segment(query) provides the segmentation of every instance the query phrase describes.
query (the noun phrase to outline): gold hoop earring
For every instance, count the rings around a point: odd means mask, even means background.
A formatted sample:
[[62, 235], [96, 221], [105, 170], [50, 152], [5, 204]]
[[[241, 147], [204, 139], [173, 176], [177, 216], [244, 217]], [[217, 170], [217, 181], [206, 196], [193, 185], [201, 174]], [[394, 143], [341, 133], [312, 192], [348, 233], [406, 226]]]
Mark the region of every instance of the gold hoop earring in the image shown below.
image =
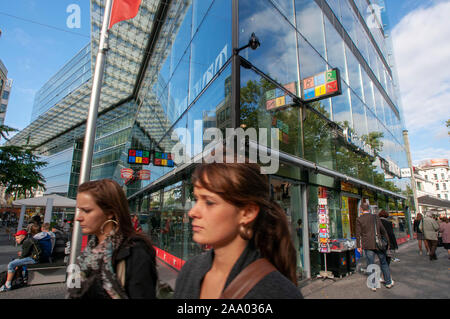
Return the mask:
[[119, 225], [117, 221], [110, 219], [106, 221], [102, 224], [100, 231], [101, 231], [101, 234], [104, 234], [104, 227], [107, 223], [112, 222], [114, 223], [116, 227], [114, 227], [114, 230], [111, 232], [110, 233], [111, 235], [115, 234], [116, 230], [116, 228], [118, 228]]
[[247, 226], [243, 223], [239, 225], [239, 235], [240, 235], [242, 239], [246, 240], [250, 240], [253, 236], [253, 231], [251, 227], [249, 226]]

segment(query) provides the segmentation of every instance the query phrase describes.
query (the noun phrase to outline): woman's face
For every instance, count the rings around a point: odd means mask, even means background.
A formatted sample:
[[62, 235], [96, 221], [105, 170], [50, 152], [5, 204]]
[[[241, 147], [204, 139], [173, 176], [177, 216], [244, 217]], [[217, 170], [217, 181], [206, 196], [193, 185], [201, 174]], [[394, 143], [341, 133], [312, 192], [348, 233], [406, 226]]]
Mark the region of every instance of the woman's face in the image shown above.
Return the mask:
[[113, 217], [112, 215], [108, 216], [104, 213], [102, 209], [95, 203], [94, 197], [87, 192], [82, 192], [77, 195], [77, 205], [78, 211], [76, 219], [80, 224], [83, 233], [90, 235], [97, 235], [97, 238], [101, 233], [101, 227], [105, 221]]
[[209, 244], [215, 248], [222, 247], [230, 243], [239, 236], [239, 225], [242, 221], [242, 215], [239, 209], [221, 198], [220, 196], [207, 190], [195, 184], [194, 191], [194, 196], [196, 200], [196, 204], [189, 212], [189, 217], [192, 218], [193, 240], [200, 244]]

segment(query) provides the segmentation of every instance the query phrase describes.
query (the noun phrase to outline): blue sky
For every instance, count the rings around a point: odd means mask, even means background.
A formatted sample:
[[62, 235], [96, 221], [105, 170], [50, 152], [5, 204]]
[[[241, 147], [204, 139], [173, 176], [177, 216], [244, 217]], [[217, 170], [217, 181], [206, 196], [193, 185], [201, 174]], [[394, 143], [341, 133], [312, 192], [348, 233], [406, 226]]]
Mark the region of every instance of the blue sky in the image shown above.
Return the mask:
[[[427, 158], [450, 158], [450, 140], [444, 123], [450, 116], [450, 76], [440, 71], [448, 66], [450, 59], [450, 25], [448, 17], [450, 13], [450, 0], [386, 0], [394, 49], [397, 70], [399, 77], [406, 126], [409, 132], [412, 156], [414, 163]], [[8, 70], [8, 77], [14, 81], [5, 121], [6, 125], [21, 129], [29, 125], [35, 92], [90, 40], [90, 0], [0, 0], [0, 28], [2, 32], [0, 39], [0, 57]], [[66, 25], [70, 14], [66, 10], [72, 3], [80, 6], [81, 28], [71, 28]], [[431, 83], [425, 89], [422, 83]]]

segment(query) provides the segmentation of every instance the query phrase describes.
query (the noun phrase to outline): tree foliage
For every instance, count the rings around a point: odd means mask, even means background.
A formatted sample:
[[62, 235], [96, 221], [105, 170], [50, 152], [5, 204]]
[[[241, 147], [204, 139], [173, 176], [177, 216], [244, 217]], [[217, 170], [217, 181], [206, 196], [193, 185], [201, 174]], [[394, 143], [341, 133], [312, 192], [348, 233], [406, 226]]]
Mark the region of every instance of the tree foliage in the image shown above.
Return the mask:
[[[39, 169], [46, 166], [47, 162], [39, 160], [38, 156], [34, 155], [32, 151], [33, 147], [28, 145], [21, 146], [13, 145], [2, 145], [0, 148], [0, 184], [6, 188], [5, 193], [8, 195], [14, 195], [15, 198], [26, 195], [28, 192], [32, 197], [35, 190], [39, 187], [45, 189], [45, 180], [41, 173], [39, 173]], [[2, 125], [0, 128], [0, 135], [7, 140], [9, 133], [18, 130]]]

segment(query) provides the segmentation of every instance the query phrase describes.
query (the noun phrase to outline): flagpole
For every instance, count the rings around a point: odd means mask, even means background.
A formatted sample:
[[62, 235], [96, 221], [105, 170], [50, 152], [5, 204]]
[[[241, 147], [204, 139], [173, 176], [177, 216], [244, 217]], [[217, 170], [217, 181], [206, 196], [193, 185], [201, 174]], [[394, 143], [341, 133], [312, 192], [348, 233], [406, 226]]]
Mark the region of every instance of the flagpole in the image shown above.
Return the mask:
[[[79, 181], [79, 185], [90, 180], [90, 176], [95, 138], [96, 126], [100, 96], [103, 79], [106, 53], [108, 49], [108, 30], [111, 14], [112, 4], [113, 0], [106, 0], [103, 22], [101, 32], [99, 45], [95, 67], [88, 115], [86, 125], [86, 130], [83, 149]], [[69, 265], [76, 263], [76, 259], [81, 250], [81, 241], [82, 237], [80, 224], [76, 220], [78, 210], [76, 209], [71, 245], [71, 252], [69, 261]]]

